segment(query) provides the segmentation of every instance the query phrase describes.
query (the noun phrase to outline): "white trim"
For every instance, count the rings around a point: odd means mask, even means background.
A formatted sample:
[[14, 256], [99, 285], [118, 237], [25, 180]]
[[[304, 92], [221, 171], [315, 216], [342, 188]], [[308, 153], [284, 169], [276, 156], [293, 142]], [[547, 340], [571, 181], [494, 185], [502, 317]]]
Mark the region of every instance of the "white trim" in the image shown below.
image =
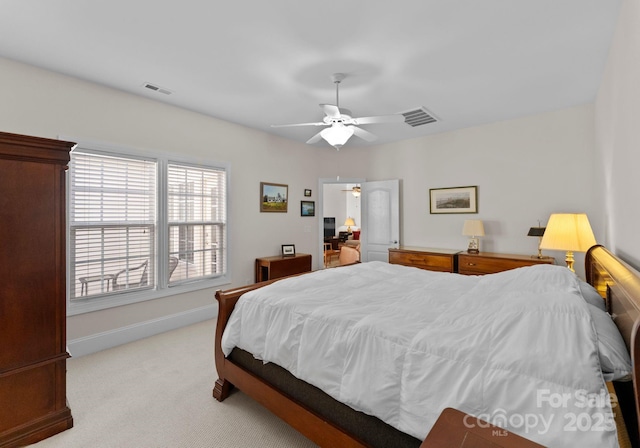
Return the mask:
[[84, 299], [74, 299], [73, 306], [69, 306], [70, 300], [68, 298], [67, 312], [67, 316], [77, 315], [101, 310], [135, 303], [206, 289], [220, 289], [221, 286], [230, 285], [232, 281], [228, 272], [226, 275], [210, 279], [205, 279], [171, 285], [164, 289], [148, 289], [125, 294], [115, 294], [96, 297], [88, 300]]
[[175, 314], [99, 333], [88, 336], [70, 340], [67, 343], [69, 353], [74, 357], [79, 357], [121, 345], [151, 336], [200, 322], [217, 317], [217, 312], [218, 308], [216, 304], [212, 304]]
[[[156, 177], [157, 187], [157, 198], [156, 209], [158, 218], [156, 222], [156, 254], [157, 262], [155, 287], [121, 294], [108, 294], [101, 296], [94, 296], [88, 299], [80, 298], [71, 299], [70, 259], [68, 255], [66, 262], [67, 277], [66, 288], [67, 316], [76, 315], [183, 293], [202, 289], [215, 288], [231, 283], [232, 269], [229, 245], [232, 225], [230, 198], [231, 192], [231, 163], [216, 161], [164, 151], [144, 149], [63, 135], [58, 137], [63, 140], [77, 142], [74, 148], [105, 155], [113, 155], [152, 160], [157, 163]], [[225, 226], [226, 236], [224, 243], [223, 256], [224, 274], [210, 278], [199, 278], [169, 285], [165, 273], [167, 258], [157, 254], [168, 253], [167, 223], [166, 218], [167, 197], [166, 171], [169, 163], [185, 165], [202, 168], [224, 170], [226, 174], [225, 196], [226, 206]], [[69, 174], [67, 170], [66, 203], [70, 204]], [[69, 206], [67, 207], [66, 224], [66, 236], [70, 234]], [[66, 247], [67, 255], [71, 251], [70, 238], [66, 238]]]

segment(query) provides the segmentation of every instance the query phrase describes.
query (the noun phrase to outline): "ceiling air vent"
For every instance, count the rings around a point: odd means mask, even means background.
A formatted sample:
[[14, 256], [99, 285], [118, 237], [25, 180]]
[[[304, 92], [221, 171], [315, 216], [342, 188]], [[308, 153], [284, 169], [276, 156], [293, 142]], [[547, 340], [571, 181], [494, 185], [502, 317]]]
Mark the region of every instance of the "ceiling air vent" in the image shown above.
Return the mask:
[[437, 118], [423, 107], [411, 110], [401, 113], [405, 118], [405, 123], [413, 127], [415, 127], [431, 123], [438, 122]]
[[173, 92], [169, 90], [150, 83], [146, 83], [145, 82], [144, 87], [151, 90], [168, 95], [172, 94]]

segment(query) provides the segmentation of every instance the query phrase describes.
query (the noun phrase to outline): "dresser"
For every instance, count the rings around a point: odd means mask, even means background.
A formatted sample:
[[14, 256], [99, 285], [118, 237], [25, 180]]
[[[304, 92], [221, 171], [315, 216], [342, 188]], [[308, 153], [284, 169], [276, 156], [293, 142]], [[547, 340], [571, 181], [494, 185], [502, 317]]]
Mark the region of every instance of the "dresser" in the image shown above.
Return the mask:
[[389, 248], [389, 263], [398, 264], [434, 271], [458, 273], [468, 275], [480, 275], [500, 272], [516, 268], [539, 264], [555, 264], [555, 259], [551, 257], [536, 258], [537, 256], [483, 252], [476, 254], [471, 254], [457, 250], [447, 249], [438, 249], [408, 246], [401, 246], [397, 248]]
[[537, 264], [555, 264], [555, 259], [551, 257], [538, 258], [535, 256], [485, 252], [481, 252], [477, 254], [471, 254], [464, 252], [458, 253], [458, 273], [469, 275], [478, 275], [494, 273]]
[[419, 268], [433, 271], [448, 272], [457, 272], [458, 263], [457, 254], [461, 251], [457, 250], [428, 248], [409, 246], [401, 246], [398, 248], [389, 248], [389, 263]]
[[275, 279], [287, 276], [311, 271], [312, 258], [310, 254], [299, 253], [294, 256], [277, 256], [257, 258], [255, 262], [255, 281], [258, 282]]
[[0, 379], [0, 447], [26, 446], [74, 426], [71, 413], [66, 401], [66, 349], [65, 172], [73, 143], [4, 133], [0, 133], [0, 267]]

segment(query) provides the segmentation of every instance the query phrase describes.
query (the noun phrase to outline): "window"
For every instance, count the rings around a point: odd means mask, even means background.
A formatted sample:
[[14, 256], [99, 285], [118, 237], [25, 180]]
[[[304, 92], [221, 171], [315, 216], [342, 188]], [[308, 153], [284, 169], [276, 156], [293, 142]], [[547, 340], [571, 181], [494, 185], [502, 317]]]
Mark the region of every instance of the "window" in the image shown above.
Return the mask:
[[224, 269], [222, 253], [224, 246], [224, 235], [226, 216], [225, 208], [219, 199], [225, 196], [226, 184], [226, 170], [194, 167], [170, 163], [168, 167], [168, 185], [169, 255], [173, 260], [177, 259], [177, 265], [182, 267], [181, 272], [176, 272], [169, 279], [169, 283], [223, 273]]
[[71, 278], [76, 280], [71, 291], [71, 299], [124, 290], [154, 287], [156, 216], [156, 162], [152, 161], [78, 152], [73, 151], [70, 169], [71, 192], [70, 201], [70, 218]]
[[100, 151], [88, 146], [81, 145], [72, 151], [69, 172], [69, 301], [71, 314], [114, 306], [169, 294], [169, 288], [178, 288], [171, 293], [213, 286], [226, 282], [226, 213], [227, 167], [193, 165], [186, 162], [115, 152]]

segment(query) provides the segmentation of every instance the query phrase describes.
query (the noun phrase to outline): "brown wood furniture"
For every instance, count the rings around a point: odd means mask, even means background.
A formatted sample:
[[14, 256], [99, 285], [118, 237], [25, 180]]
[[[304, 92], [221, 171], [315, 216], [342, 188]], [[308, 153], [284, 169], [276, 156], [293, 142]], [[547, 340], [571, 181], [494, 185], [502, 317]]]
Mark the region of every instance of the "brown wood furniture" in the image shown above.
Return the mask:
[[312, 258], [310, 254], [299, 253], [294, 256], [278, 256], [257, 258], [255, 262], [255, 281], [258, 282], [280, 278], [287, 276], [311, 271], [311, 266]]
[[424, 441], [419, 448], [544, 448], [543, 446], [517, 435], [452, 408], [445, 408]]
[[325, 237], [324, 239], [324, 243], [327, 243], [331, 245], [331, 249], [336, 250], [340, 249], [339, 248], [339, 238], [336, 236], [332, 236], [334, 237]]
[[424, 248], [411, 246], [401, 246], [398, 248], [389, 248], [389, 263], [415, 267], [432, 271], [451, 272], [457, 272], [458, 263], [457, 254], [461, 251], [457, 250]]
[[334, 250], [331, 243], [324, 243], [324, 252], [323, 250], [324, 266], [325, 268], [330, 267], [338, 257], [340, 253], [340, 250]]
[[[311, 405], [282, 391], [282, 386], [278, 387], [246, 368], [224, 356], [221, 347], [221, 338], [232, 310], [242, 294], [270, 283], [266, 282], [226, 291], [217, 291], [216, 296], [219, 306], [215, 340], [215, 361], [218, 377], [212, 395], [221, 402], [227, 397], [234, 386], [253, 398], [320, 446], [327, 447], [353, 447], [376, 446], [364, 442], [351, 431], [346, 430], [342, 424], [344, 417], [333, 419], [312, 409]], [[615, 322], [629, 348], [634, 368], [633, 383], [617, 383], [616, 389], [620, 406], [629, 430], [632, 442], [638, 443], [638, 427], [637, 408], [640, 401], [640, 330], [640, 273], [624, 263], [600, 246], [595, 246], [585, 256], [587, 280], [606, 295], [609, 309], [616, 315]], [[631, 389], [624, 389], [631, 384]]]
[[483, 252], [476, 254], [472, 254], [465, 252], [458, 253], [458, 273], [470, 275], [480, 275], [500, 272], [521, 267], [530, 266], [536, 264], [555, 264], [555, 259], [551, 257], [538, 258], [534, 256], [510, 254]]
[[65, 172], [73, 143], [4, 133], [0, 133], [0, 266], [2, 266], [0, 286], [0, 447], [25, 446], [72, 427], [73, 423], [71, 412], [66, 402], [66, 353], [65, 204]]
[[540, 258], [523, 255], [482, 252], [475, 254], [447, 249], [437, 249], [407, 246], [401, 246], [397, 249], [393, 248], [389, 249], [389, 262], [393, 264], [399, 264], [428, 270], [446, 272], [455, 272], [470, 275], [479, 275], [500, 272], [511, 269], [538, 264], [555, 264], [555, 259], [551, 257]]

